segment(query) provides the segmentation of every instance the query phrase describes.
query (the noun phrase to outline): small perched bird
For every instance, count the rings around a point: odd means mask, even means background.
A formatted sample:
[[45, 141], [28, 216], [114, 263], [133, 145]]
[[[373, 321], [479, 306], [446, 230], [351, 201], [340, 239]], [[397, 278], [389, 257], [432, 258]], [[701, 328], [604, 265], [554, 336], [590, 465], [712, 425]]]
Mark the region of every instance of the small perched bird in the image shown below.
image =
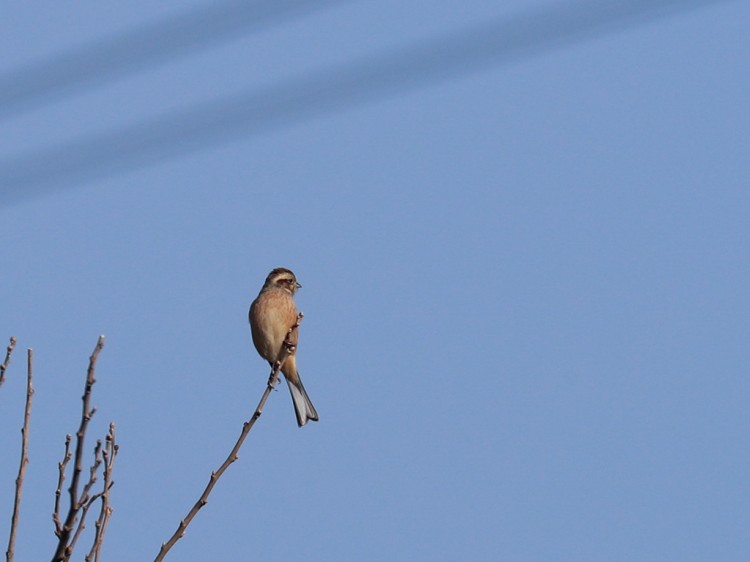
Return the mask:
[[302, 427], [309, 420], [318, 421], [318, 415], [305, 390], [296, 366], [296, 348], [298, 340], [298, 329], [290, 330], [298, 321], [298, 314], [293, 296], [301, 286], [291, 270], [284, 268], [276, 268], [269, 273], [259, 294], [250, 306], [249, 319], [253, 341], [258, 353], [273, 367], [277, 361], [281, 361], [281, 370], [289, 386], [297, 420], [298, 426]]

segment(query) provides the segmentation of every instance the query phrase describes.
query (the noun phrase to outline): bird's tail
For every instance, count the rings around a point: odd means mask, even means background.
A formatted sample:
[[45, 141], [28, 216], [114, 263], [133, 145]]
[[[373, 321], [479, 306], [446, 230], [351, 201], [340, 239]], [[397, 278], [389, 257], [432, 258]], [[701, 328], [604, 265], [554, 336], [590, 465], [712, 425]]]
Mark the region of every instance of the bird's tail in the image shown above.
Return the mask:
[[292, 381], [289, 377], [285, 377], [287, 381], [290, 390], [298, 425], [300, 427], [304, 426], [308, 420], [318, 421], [318, 415], [302, 383], [299, 373], [297, 373], [296, 381]]

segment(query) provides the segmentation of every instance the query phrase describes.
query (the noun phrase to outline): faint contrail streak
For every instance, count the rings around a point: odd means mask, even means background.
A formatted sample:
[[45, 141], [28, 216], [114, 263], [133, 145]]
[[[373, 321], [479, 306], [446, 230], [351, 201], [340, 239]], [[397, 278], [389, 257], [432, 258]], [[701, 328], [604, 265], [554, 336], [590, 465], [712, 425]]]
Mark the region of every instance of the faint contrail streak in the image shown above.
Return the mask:
[[29, 64], [0, 75], [0, 119], [74, 93], [77, 89], [88, 88], [198, 50], [252, 32], [256, 32], [301, 16], [343, 3], [344, 0], [230, 0], [208, 5], [189, 12], [166, 18], [110, 37], [88, 42], [60, 53], [48, 59]]
[[209, 102], [110, 132], [92, 135], [0, 162], [0, 183], [3, 202], [7, 204], [39, 193], [155, 162], [244, 136], [266, 132], [318, 115], [338, 111], [346, 107], [385, 97], [525, 57], [657, 18], [684, 12], [688, 9], [716, 5], [718, 1], [682, 0], [638, 0], [626, 2], [583, 1], [540, 11], [528, 12], [386, 53], [357, 60], [266, 88]]

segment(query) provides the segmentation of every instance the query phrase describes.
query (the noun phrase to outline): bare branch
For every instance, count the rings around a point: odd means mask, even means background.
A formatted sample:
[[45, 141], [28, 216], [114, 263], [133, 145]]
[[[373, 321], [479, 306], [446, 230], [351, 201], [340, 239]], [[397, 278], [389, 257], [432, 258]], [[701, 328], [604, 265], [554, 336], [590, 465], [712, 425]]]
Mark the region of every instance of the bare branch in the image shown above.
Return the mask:
[[95, 376], [96, 362], [104, 344], [104, 336], [100, 336], [93, 352], [89, 360], [85, 389], [82, 398], [82, 412], [80, 425], [76, 435], [76, 445], [74, 455], [75, 461], [69, 490], [70, 504], [66, 519], [60, 530], [58, 544], [52, 562], [68, 562], [72, 553], [71, 534], [74, 530], [79, 513], [86, 504], [88, 499], [82, 501], [78, 494], [81, 473], [83, 469], [82, 461], [84, 448], [85, 436], [88, 424], [97, 409], [89, 407], [92, 389], [96, 381]]
[[104, 477], [103, 490], [101, 494], [101, 506], [99, 516], [95, 524], [96, 529], [94, 541], [91, 549], [89, 553], [86, 557], [86, 562], [99, 562], [100, 558], [102, 545], [110, 517], [113, 510], [110, 505], [110, 489], [114, 483], [112, 477], [115, 459], [119, 450], [119, 446], [115, 441], [115, 427], [114, 423], [110, 423], [109, 432], [106, 438], [106, 442], [102, 453], [104, 465], [103, 475]]
[[58, 482], [55, 494], [55, 503], [53, 515], [53, 521], [55, 525], [55, 535], [60, 538], [62, 531], [62, 525], [59, 514], [60, 514], [60, 500], [62, 493], [62, 487], [65, 477], [65, 470], [67, 465], [71, 458], [70, 446], [72, 438], [71, 434], [67, 434], [65, 444], [65, 453], [62, 461], [58, 463], [59, 474], [58, 478]]
[[102, 441], [98, 439], [94, 451], [94, 461], [89, 469], [89, 478], [87, 482], [84, 486], [78, 501], [77, 506], [80, 511], [80, 517], [67, 550], [73, 551], [81, 534], [85, 528], [85, 521], [89, 510], [95, 501], [101, 497], [101, 493], [90, 495], [91, 490], [96, 482], [98, 469], [102, 463]]
[[6, 350], [6, 354], [5, 358], [3, 362], [0, 366], [0, 388], [5, 380], [5, 374], [10, 362], [11, 357], [16, 344], [16, 337], [10, 337], [9, 345]]
[[245, 439], [257, 420], [261, 415], [265, 403], [278, 382], [280, 369], [287, 356], [295, 349], [289, 337], [295, 329], [299, 327], [303, 314], [299, 313], [295, 324], [289, 329], [284, 342], [285, 356], [273, 365], [265, 390], [251, 418], [244, 423], [240, 436], [226, 459], [217, 471], [211, 473], [208, 484], [199, 498], [184, 519], [180, 521], [177, 529], [167, 542], [163, 543], [154, 562], [162, 562], [168, 552], [185, 533], [188, 526], [201, 508], [206, 505], [210, 494], [219, 479], [230, 465], [238, 459], [238, 453]]
[[97, 480], [97, 473], [102, 461], [102, 443], [101, 439], [98, 439], [94, 449], [94, 461], [89, 470], [89, 481], [85, 484], [78, 503], [80, 508], [89, 501], [89, 496], [90, 492]]
[[[21, 458], [18, 475], [16, 480], [14, 506], [13, 510], [8, 549], [6, 552], [6, 562], [13, 562], [16, 536], [20, 512], [20, 507], [23, 484], [26, 470], [29, 461], [28, 454], [29, 432], [29, 426], [34, 390], [32, 382], [33, 374], [33, 349], [27, 349], [27, 384], [24, 420], [22, 431], [22, 443]], [[15, 344], [15, 339], [11, 337], [11, 344], [8, 349], [2, 371], [3, 376], [8, 363], [12, 349]]]

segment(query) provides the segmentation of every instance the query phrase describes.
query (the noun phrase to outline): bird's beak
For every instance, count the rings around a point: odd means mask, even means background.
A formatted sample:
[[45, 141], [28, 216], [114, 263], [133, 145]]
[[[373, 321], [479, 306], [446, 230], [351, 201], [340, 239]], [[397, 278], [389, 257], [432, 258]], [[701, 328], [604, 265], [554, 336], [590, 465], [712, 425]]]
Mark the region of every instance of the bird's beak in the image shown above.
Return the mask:
[[297, 282], [295, 282], [296, 288], [298, 289], [302, 287], [302, 285]]

